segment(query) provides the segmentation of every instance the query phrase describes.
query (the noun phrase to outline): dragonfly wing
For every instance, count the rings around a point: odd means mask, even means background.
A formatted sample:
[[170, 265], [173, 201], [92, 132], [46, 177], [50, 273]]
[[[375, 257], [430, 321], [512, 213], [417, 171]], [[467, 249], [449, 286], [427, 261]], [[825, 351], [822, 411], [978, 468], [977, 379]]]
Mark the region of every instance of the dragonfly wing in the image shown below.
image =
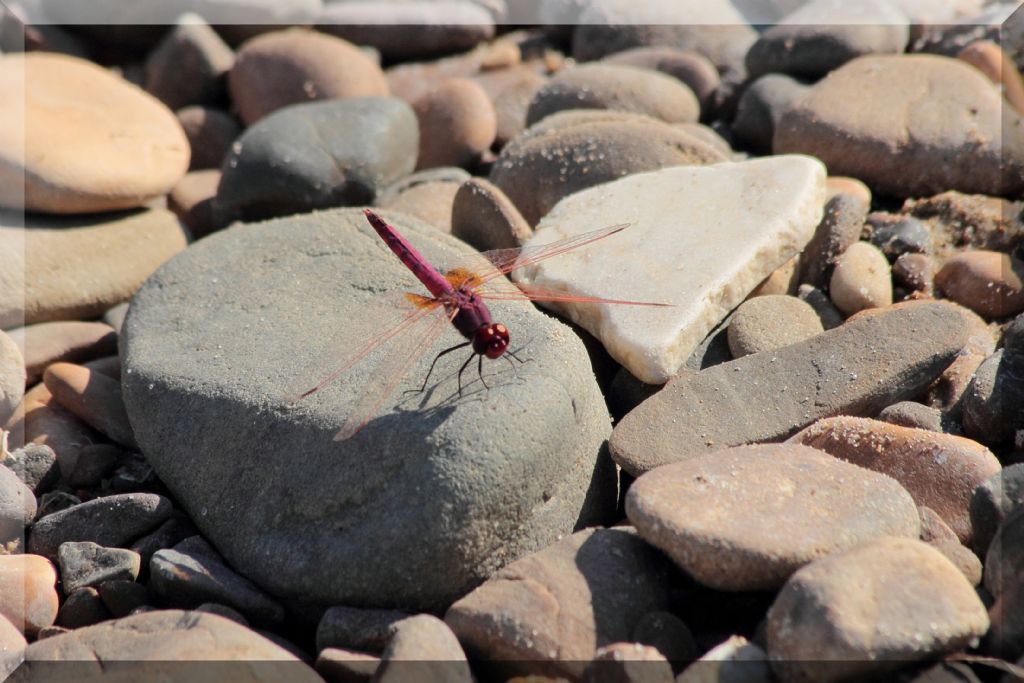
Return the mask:
[[410, 345], [394, 344], [388, 349], [388, 353], [374, 371], [376, 385], [365, 389], [355, 407], [351, 410], [342, 427], [334, 437], [334, 441], [341, 441], [352, 437], [366, 425], [374, 416], [406, 375], [409, 369], [434, 343], [454, 317], [454, 313], [447, 315], [422, 316], [417, 318], [409, 331], [416, 334], [403, 334], [402, 338], [410, 342]]
[[621, 304], [643, 306], [666, 307], [675, 305], [666, 303], [623, 300], [589, 296], [576, 295], [535, 285], [518, 283], [513, 285], [506, 280], [489, 282], [476, 292], [479, 297], [488, 300], [526, 300], [538, 302], [565, 302], [607, 304]]
[[[312, 362], [285, 398], [288, 405], [292, 405], [314, 394], [345, 375], [347, 371], [365, 359], [382, 346], [398, 337], [402, 337], [421, 320], [441, 308], [440, 302], [417, 295], [390, 292], [371, 301], [366, 307], [377, 315], [383, 317], [383, 321], [369, 332], [342, 331], [337, 345]], [[437, 316], [444, 320], [445, 316]]]
[[485, 282], [500, 275], [505, 275], [514, 270], [528, 266], [576, 249], [619, 232], [627, 228], [630, 224], [619, 224], [569, 237], [552, 243], [518, 248], [495, 250], [481, 253], [483, 257], [492, 264], [493, 268], [481, 276], [481, 281]]

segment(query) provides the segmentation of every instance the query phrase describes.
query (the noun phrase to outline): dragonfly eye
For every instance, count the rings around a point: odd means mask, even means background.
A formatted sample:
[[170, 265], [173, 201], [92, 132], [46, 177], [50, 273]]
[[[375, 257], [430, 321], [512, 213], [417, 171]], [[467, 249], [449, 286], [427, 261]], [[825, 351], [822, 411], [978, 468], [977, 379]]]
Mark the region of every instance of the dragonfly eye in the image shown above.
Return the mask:
[[501, 357], [505, 352], [509, 343], [509, 333], [507, 328], [503, 325], [499, 323], [482, 326], [475, 334], [473, 341], [473, 347], [475, 352], [480, 355], [484, 355], [491, 359], [496, 359]]

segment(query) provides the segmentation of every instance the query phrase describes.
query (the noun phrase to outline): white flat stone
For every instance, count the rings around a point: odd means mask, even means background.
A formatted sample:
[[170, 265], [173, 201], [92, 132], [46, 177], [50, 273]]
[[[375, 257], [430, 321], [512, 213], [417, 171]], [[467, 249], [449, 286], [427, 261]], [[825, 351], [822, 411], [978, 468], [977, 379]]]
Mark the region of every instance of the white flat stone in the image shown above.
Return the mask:
[[600, 339], [610, 354], [638, 378], [647, 383], [665, 383], [680, 367], [708, 333], [768, 275], [805, 247], [821, 218], [826, 195], [824, 166], [816, 158], [800, 155], [784, 155], [755, 160], [698, 167], [673, 167], [630, 176], [565, 197], [542, 219], [529, 246], [540, 245], [617, 223], [629, 223], [627, 230], [513, 273], [514, 279], [572, 295], [675, 304], [665, 308], [611, 304], [552, 303], [544, 305], [576, 322]]

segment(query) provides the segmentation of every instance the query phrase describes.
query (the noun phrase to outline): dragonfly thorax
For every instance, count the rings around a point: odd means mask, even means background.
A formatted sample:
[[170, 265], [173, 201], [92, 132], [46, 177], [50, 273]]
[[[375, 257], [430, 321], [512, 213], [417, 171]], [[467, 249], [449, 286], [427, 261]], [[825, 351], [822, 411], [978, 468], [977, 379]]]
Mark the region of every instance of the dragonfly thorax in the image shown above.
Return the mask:
[[492, 323], [480, 327], [473, 335], [472, 344], [474, 352], [492, 359], [500, 358], [505, 352], [509, 343], [509, 330], [501, 323]]

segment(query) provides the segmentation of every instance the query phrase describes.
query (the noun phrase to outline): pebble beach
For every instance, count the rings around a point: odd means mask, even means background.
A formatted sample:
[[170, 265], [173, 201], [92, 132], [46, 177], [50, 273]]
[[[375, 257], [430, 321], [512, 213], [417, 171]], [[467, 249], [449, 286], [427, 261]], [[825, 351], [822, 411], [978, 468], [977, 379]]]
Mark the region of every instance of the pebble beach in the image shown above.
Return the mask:
[[[0, 681], [200, 681], [620, 683], [1010, 683], [1024, 678], [1024, 7], [985, 0], [711, 0], [700, 4], [654, 0], [206, 0], [83, 5], [56, 0], [16, 0], [0, 6]], [[370, 208], [443, 275], [510, 265], [478, 290], [510, 338], [507, 354], [494, 359], [450, 347], [466, 341], [366, 219]]]

